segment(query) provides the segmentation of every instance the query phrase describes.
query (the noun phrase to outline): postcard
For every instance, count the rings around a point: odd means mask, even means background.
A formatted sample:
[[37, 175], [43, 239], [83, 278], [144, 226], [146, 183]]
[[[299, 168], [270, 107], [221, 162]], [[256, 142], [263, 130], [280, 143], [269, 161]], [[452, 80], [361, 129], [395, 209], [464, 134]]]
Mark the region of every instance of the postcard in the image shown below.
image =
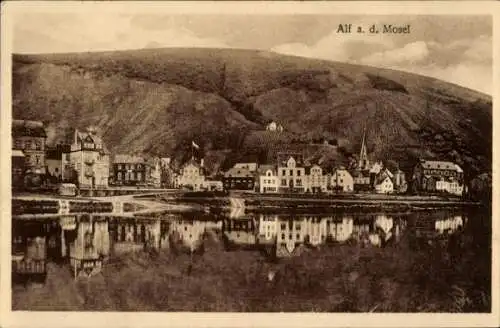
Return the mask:
[[19, 2], [4, 3], [2, 13], [1, 205], [2, 209], [1, 325], [7, 327], [156, 327], [160, 326], [247, 327], [495, 326], [499, 325], [498, 226], [497, 198], [498, 130], [493, 118], [498, 94], [498, 34], [499, 6], [493, 2], [164, 2]]

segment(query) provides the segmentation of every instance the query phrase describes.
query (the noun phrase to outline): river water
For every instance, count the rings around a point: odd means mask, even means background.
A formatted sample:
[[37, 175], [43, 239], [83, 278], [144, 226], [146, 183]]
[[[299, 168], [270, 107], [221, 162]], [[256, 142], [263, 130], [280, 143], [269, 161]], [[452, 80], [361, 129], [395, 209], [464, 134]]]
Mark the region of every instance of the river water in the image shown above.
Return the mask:
[[[391, 311], [486, 312], [490, 311], [491, 217], [485, 210], [441, 210], [404, 213], [280, 214], [248, 214], [233, 218], [228, 215], [203, 213], [159, 214], [136, 217], [121, 217], [91, 214], [45, 217], [41, 219], [14, 219], [12, 225], [12, 253], [13, 307], [19, 309], [179, 310], [230, 311]], [[142, 295], [134, 305], [125, 305], [109, 296], [123, 291], [123, 287], [112, 287], [106, 279], [131, 279], [148, 287], [137, 287], [140, 291], [168, 286], [179, 291], [176, 297], [150, 305]], [[215, 291], [197, 291], [211, 299], [202, 304], [194, 302], [190, 285], [185, 281], [195, 281], [206, 288], [207, 281], [222, 285]], [[77, 297], [80, 303], [65, 307], [59, 299], [82, 293], [81, 287], [61, 295], [58, 284], [79, 286], [83, 281], [88, 289]], [[95, 291], [88, 291], [89, 286], [98, 285], [109, 294], [105, 303], [89, 300]], [[158, 277], [144, 281], [144, 272], [155, 272]], [[141, 270], [137, 269], [140, 260], [142, 264]], [[259, 297], [269, 302], [258, 302]]]

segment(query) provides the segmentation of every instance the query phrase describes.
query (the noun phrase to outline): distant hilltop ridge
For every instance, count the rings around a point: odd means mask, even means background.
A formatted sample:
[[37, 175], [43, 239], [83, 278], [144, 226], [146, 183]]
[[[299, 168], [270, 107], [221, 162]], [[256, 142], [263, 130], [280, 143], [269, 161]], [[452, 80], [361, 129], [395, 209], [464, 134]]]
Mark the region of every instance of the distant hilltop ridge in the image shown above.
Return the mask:
[[[358, 153], [364, 128], [368, 154], [375, 159], [396, 159], [403, 167], [422, 157], [456, 162], [468, 172], [477, 173], [491, 170], [492, 134], [492, 100], [488, 95], [435, 79], [399, 71], [282, 55], [264, 51], [194, 48], [168, 48], [110, 52], [33, 55], [13, 55], [13, 114], [15, 118], [44, 121], [51, 133], [62, 136], [67, 127], [83, 128], [90, 125], [96, 126], [112, 153], [137, 153], [170, 156], [179, 161], [186, 161], [191, 155], [190, 142], [197, 140], [209, 169], [227, 168], [236, 162], [273, 162], [278, 151], [295, 151], [303, 153], [306, 159], [326, 163], [347, 164], [350, 157]], [[281, 131], [270, 131], [265, 128], [271, 122], [280, 123]], [[319, 138], [329, 143], [310, 145]]]

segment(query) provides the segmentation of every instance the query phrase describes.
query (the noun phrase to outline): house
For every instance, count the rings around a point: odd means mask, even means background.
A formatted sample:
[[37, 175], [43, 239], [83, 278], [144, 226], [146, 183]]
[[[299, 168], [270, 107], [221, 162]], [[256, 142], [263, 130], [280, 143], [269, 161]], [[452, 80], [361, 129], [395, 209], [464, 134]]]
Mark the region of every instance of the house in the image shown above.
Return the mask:
[[330, 178], [330, 189], [337, 191], [348, 192], [354, 192], [354, 180], [351, 174], [345, 168], [342, 167], [334, 169], [333, 173]]
[[195, 191], [199, 191], [204, 188], [205, 182], [205, 177], [203, 168], [202, 163], [198, 164], [194, 159], [192, 159], [184, 165], [180, 171], [180, 173], [177, 177], [177, 183], [178, 188], [186, 187]]
[[248, 167], [234, 167], [226, 171], [222, 180], [222, 182], [225, 190], [253, 190], [255, 182], [255, 171], [251, 171]]
[[74, 171], [76, 177], [76, 181], [80, 187], [107, 187], [110, 173], [110, 157], [101, 137], [96, 132], [95, 128], [89, 127], [86, 132], [81, 132], [75, 129], [73, 142], [71, 144], [69, 153], [63, 153], [63, 180], [69, 179]]
[[358, 192], [361, 191], [369, 191], [372, 189], [372, 185], [370, 184], [370, 180], [369, 171], [364, 171], [354, 170], [350, 172], [353, 179], [353, 187], [354, 191]]
[[263, 244], [272, 242], [277, 235], [278, 223], [278, 219], [277, 215], [270, 215], [260, 214], [259, 219], [259, 231], [258, 233], [259, 243]]
[[440, 178], [436, 178], [436, 191], [441, 191], [449, 193], [455, 195], [460, 196], [463, 194], [464, 186], [463, 184], [459, 183], [457, 179], [453, 177], [447, 177], [449, 178], [441, 177]]
[[382, 194], [386, 194], [391, 193], [394, 191], [394, 187], [393, 182], [391, 176], [393, 175], [384, 171], [375, 177], [374, 188], [376, 193]]
[[149, 175], [149, 168], [144, 158], [143, 157], [125, 154], [116, 154], [113, 159], [112, 164], [113, 180], [116, 184], [121, 185], [133, 185], [142, 184], [146, 183], [147, 176]]
[[38, 121], [16, 120], [12, 120], [12, 149], [14, 150], [23, 151], [25, 162], [25, 169], [29, 172], [37, 174], [45, 174], [45, 170], [46, 166], [45, 161], [46, 133], [43, 122]]
[[19, 189], [23, 188], [24, 184], [25, 161], [25, 157], [22, 150], [12, 150], [11, 159], [12, 159], [11, 163], [12, 163], [11, 171], [12, 175], [12, 188]]
[[[435, 161], [425, 160], [421, 159], [415, 166], [412, 178], [413, 186], [414, 191], [434, 192], [440, 190], [455, 190], [457, 195], [461, 195], [463, 191], [463, 171], [460, 166], [454, 163], [445, 161]], [[453, 187], [447, 185], [446, 181], [450, 182], [451, 181], [455, 182]], [[438, 181], [442, 181], [438, 188]], [[461, 188], [457, 188], [458, 185]]]
[[271, 121], [273, 122], [268, 123], [266, 127], [267, 132], [268, 131], [277, 132], [282, 132], [283, 130], [283, 129], [282, 125], [275, 123], [277, 122]]
[[305, 173], [305, 168], [300, 166], [300, 162], [299, 164], [294, 157], [290, 156], [286, 162], [280, 162], [278, 165], [277, 172], [279, 184], [279, 190], [282, 192], [304, 192], [305, 188], [305, 182], [306, 178]]
[[323, 169], [318, 165], [311, 166], [305, 167], [305, 177], [304, 182], [305, 188], [305, 192], [317, 193], [320, 192], [326, 192], [328, 187], [328, 176], [325, 174], [323, 174]]
[[279, 188], [279, 182], [276, 170], [273, 165], [260, 165], [257, 171], [258, 182], [256, 183], [259, 193], [277, 193]]
[[70, 144], [61, 145], [63, 144], [59, 144], [54, 147], [46, 147], [46, 173], [52, 178], [52, 182], [57, 183], [62, 181], [63, 169], [63, 153], [69, 153], [71, 148]]

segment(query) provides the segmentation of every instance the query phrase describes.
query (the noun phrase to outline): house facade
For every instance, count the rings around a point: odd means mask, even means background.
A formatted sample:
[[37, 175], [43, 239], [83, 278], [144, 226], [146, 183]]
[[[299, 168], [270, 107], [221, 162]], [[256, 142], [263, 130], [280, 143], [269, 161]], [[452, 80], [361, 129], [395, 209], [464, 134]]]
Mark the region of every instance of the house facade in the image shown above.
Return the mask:
[[394, 189], [394, 186], [391, 178], [386, 174], [381, 174], [375, 179], [374, 188], [375, 192], [381, 194], [386, 194], [393, 193]]
[[222, 180], [224, 189], [229, 190], [253, 190], [255, 183], [255, 176], [254, 171], [250, 171], [248, 167], [234, 167], [226, 171]]
[[333, 173], [330, 178], [330, 189], [334, 191], [349, 192], [354, 192], [354, 180], [350, 173], [346, 169], [342, 168], [338, 168], [334, 169]]
[[445, 161], [438, 161], [420, 160], [420, 162], [415, 166], [412, 179], [414, 191], [434, 192], [437, 191], [453, 191], [460, 192], [459, 195], [463, 192], [463, 171], [460, 166], [454, 163]]
[[372, 190], [372, 185], [370, 182], [370, 176], [368, 171], [360, 171], [356, 170], [351, 172], [351, 173], [353, 180], [354, 191], [358, 192], [359, 191], [368, 191]]
[[199, 164], [193, 159], [192, 159], [184, 165], [180, 171], [180, 173], [177, 179], [177, 186], [180, 188], [186, 187], [191, 189], [194, 191], [199, 191], [203, 189], [205, 184], [205, 176], [203, 171], [203, 167]]
[[275, 123], [277, 122], [271, 121], [273, 122], [268, 123], [266, 127], [267, 132], [268, 131], [275, 132], [282, 132], [283, 130], [283, 129], [282, 125]]
[[97, 135], [95, 129], [90, 128], [85, 132], [81, 132], [75, 129], [73, 143], [71, 144], [69, 153], [63, 153], [63, 179], [73, 174], [70, 172], [75, 172], [77, 181], [80, 187], [107, 187], [110, 173], [110, 158], [109, 153], [105, 147], [101, 137]]
[[305, 168], [298, 165], [298, 164], [294, 157], [289, 157], [285, 163], [280, 163], [277, 169], [277, 172], [279, 184], [279, 190], [282, 192], [304, 192], [306, 179], [305, 172]]
[[326, 192], [328, 187], [328, 176], [323, 173], [323, 169], [318, 165], [313, 165], [313, 166], [305, 168], [306, 177], [305, 178], [305, 192], [317, 193], [320, 192]]
[[37, 174], [46, 174], [45, 154], [46, 140], [47, 137], [43, 122], [38, 121], [16, 120], [12, 120], [12, 149], [15, 150], [22, 151], [24, 155], [24, 162], [25, 170]]
[[279, 189], [279, 179], [276, 173], [274, 166], [270, 165], [261, 165], [258, 170], [258, 191], [261, 193], [277, 193]]
[[128, 185], [128, 186], [146, 183], [146, 179], [149, 173], [149, 168], [146, 164], [144, 157], [124, 154], [116, 154], [113, 159], [112, 167], [113, 177], [113, 181], [118, 185]]

